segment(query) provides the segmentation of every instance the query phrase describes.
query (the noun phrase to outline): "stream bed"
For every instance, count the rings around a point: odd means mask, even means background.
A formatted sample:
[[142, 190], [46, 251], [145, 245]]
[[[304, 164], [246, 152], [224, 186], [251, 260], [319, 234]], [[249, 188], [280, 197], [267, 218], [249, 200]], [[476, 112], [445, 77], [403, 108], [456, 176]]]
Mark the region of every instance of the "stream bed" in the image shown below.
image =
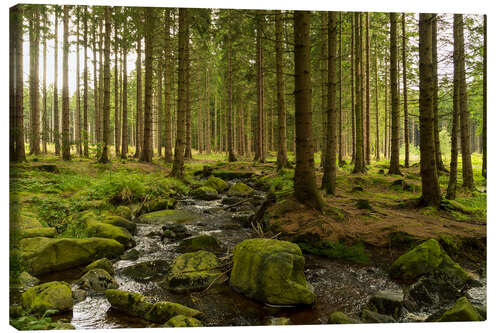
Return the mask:
[[[136, 260], [114, 260], [113, 265], [116, 272], [115, 277], [120, 289], [141, 293], [151, 301], [171, 301], [198, 309], [204, 314], [204, 321], [207, 326], [236, 326], [263, 325], [272, 317], [288, 317], [294, 325], [319, 324], [326, 324], [329, 316], [332, 312], [341, 311], [349, 315], [355, 316], [367, 302], [369, 297], [379, 291], [388, 289], [399, 290], [403, 288], [390, 279], [385, 271], [375, 265], [363, 266], [305, 254], [306, 260], [305, 273], [307, 281], [313, 286], [317, 297], [316, 303], [309, 307], [276, 307], [253, 301], [237, 293], [230, 288], [228, 281], [219, 285], [215, 285], [203, 293], [179, 294], [172, 293], [160, 287], [159, 283], [163, 278], [159, 276], [154, 278], [137, 281], [123, 273], [123, 269], [129, 266], [144, 262], [163, 260], [170, 263], [179, 253], [175, 252], [179, 241], [161, 240], [162, 223], [148, 224], [137, 223], [136, 245], [134, 249], [140, 253]], [[188, 210], [200, 216], [185, 225], [191, 234], [207, 233], [216, 237], [227, 250], [231, 250], [236, 244], [246, 239], [258, 236], [251, 228], [245, 228], [232, 220], [232, 213], [223, 209], [228, 206], [221, 203], [222, 199], [211, 201], [201, 201], [190, 199], [178, 201], [178, 209]], [[134, 328], [149, 327], [151, 323], [122, 313], [111, 308], [110, 304], [102, 294], [88, 294], [84, 300], [74, 304], [73, 312], [65, 316], [76, 329], [119, 328]], [[484, 286], [468, 290], [468, 296], [472, 303], [486, 306], [486, 280], [480, 280]], [[51, 280], [64, 280], [73, 284], [81, 275], [81, 271], [76, 270], [44, 277], [45, 282]], [[423, 321], [431, 313], [412, 313], [404, 312], [399, 322], [408, 322]]]

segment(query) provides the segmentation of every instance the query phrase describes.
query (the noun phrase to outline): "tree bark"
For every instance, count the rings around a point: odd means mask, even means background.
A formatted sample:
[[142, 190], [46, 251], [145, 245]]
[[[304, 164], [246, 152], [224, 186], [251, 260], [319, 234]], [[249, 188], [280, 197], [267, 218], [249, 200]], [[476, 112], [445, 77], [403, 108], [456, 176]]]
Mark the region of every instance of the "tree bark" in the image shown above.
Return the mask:
[[278, 144], [277, 167], [278, 169], [290, 167], [287, 157], [286, 138], [286, 118], [285, 99], [284, 90], [283, 67], [283, 38], [282, 33], [283, 27], [281, 10], [275, 10], [275, 27], [276, 39], [275, 43], [276, 55], [276, 71], [277, 93], [278, 132]]
[[164, 158], [166, 163], [172, 163], [172, 138], [171, 109], [170, 92], [172, 85], [172, 81], [173, 71], [171, 57], [171, 45], [170, 26], [171, 22], [170, 13], [170, 9], [165, 9], [165, 13], [166, 19], [165, 18], [164, 36], [165, 48], [164, 52], [165, 56], [165, 70], [164, 74], [165, 76], [164, 80], [165, 86], [164, 92], [165, 104], [165, 152]]
[[229, 22], [228, 25], [228, 31], [227, 38], [228, 42], [227, 47], [228, 69], [228, 99], [227, 124], [228, 156], [228, 161], [232, 162], [236, 161], [236, 157], [234, 153], [233, 142], [232, 137], [233, 133], [232, 114], [232, 61], [232, 38], [231, 15], [233, 11], [229, 10], [228, 17]]
[[89, 157], [89, 149], [88, 144], [89, 146], [88, 125], [88, 74], [87, 53], [88, 31], [88, 27], [87, 8], [88, 7], [84, 6], [84, 17], [83, 15], [84, 23], [84, 76], [83, 83], [84, 87], [83, 106], [83, 153], [84, 157]]
[[[48, 33], [44, 32], [43, 40], [42, 44], [43, 46], [43, 73], [42, 96], [43, 105], [42, 122], [42, 139], [43, 153], [47, 154], [47, 141], [48, 137], [47, 118], [47, 83], [46, 85], [47, 67], [47, 34]], [[44, 25], [46, 28], [47, 24], [46, 13], [44, 13], [43, 18]]]
[[483, 110], [482, 133], [482, 151], [483, 155], [482, 162], [482, 175], [485, 179], [487, 176], [487, 17], [485, 14], [483, 17], [483, 88]]
[[185, 8], [179, 8], [179, 21], [178, 44], [178, 55], [179, 59], [178, 74], [178, 78], [179, 82], [178, 87], [178, 98], [177, 133], [175, 151], [175, 156], [172, 169], [172, 176], [179, 178], [183, 178], [184, 174], [184, 156], [186, 133], [185, 135], [186, 125], [185, 127], [186, 114], [189, 106], [188, 102], [189, 94], [188, 90], [189, 70], [189, 36], [190, 10]]
[[438, 207], [441, 201], [440, 187], [438, 181], [438, 177], [434, 141], [433, 139], [434, 133], [433, 90], [433, 78], [432, 35], [432, 21], [436, 19], [434, 14], [419, 14], [419, 79], [420, 84], [419, 91], [420, 125], [420, 133], [426, 140], [421, 140], [420, 149], [420, 168], [422, 184], [422, 195], [420, 201], [420, 205]]
[[74, 116], [75, 136], [75, 141], [76, 149], [80, 157], [82, 157], [83, 153], [81, 142], [81, 116], [80, 93], [80, 32], [80, 9], [77, 5], [75, 9], [76, 11], [76, 41], [75, 45], [76, 49], [76, 91], [75, 95], [76, 99], [76, 108]]
[[54, 97], [53, 95], [54, 103], [54, 127], [53, 131], [54, 133], [55, 151], [55, 155], [58, 156], [61, 154], [60, 137], [60, 131], [59, 108], [58, 85], [58, 52], [59, 48], [58, 41], [58, 20], [59, 12], [56, 7], [54, 15], [54, 32], [55, 30], [54, 39], [54, 45], [55, 43], [54, 52]]
[[256, 69], [257, 83], [257, 126], [255, 136], [256, 134], [256, 148], [254, 160], [262, 163], [265, 161], [264, 150], [264, 123], [263, 86], [263, 70], [262, 41], [262, 21], [261, 16], [262, 14], [257, 11], [256, 12], [257, 37], [256, 44], [257, 42], [256, 51], [256, 63], [257, 71]]
[[391, 116], [392, 120], [391, 137], [391, 154], [389, 174], [401, 174], [399, 164], [399, 140], [400, 118], [399, 102], [400, 102], [399, 94], [398, 66], [398, 56], [397, 33], [397, 25], [398, 13], [390, 13], [390, 73], [391, 95]]
[[103, 126], [103, 145], [102, 152], [101, 156], [99, 160], [100, 163], [105, 163], [109, 162], [108, 152], [109, 140], [109, 127], [110, 105], [110, 47], [111, 25], [111, 9], [108, 5], [105, 8], [105, 23], [104, 46], [104, 57], [103, 80]]
[[[136, 54], [137, 52], [136, 69], [136, 79], [137, 83], [136, 98], [136, 131], [137, 135], [136, 148], [136, 152], [134, 157], [138, 158], [142, 155], [144, 139], [144, 131], [143, 112], [142, 108], [143, 104], [142, 99], [143, 92], [142, 91], [142, 79], [141, 46], [142, 43], [140, 34], [138, 32], [137, 41], [137, 47]], [[138, 19], [140, 22], [140, 15], [138, 15]]]
[[355, 16], [355, 47], [356, 51], [355, 60], [355, 93], [356, 97], [355, 104], [356, 141], [355, 152], [355, 163], [353, 173], [365, 173], [366, 171], [363, 161], [364, 157], [363, 150], [363, 130], [362, 107], [363, 100], [361, 86], [362, 77], [361, 72], [361, 30], [360, 21], [361, 13], [356, 11]]
[[[407, 168], [409, 167], [409, 158], [410, 160], [409, 151], [409, 139], [408, 116], [408, 106], [407, 91], [406, 54], [406, 48], [407, 40], [406, 35], [406, 31], [405, 12], [402, 15], [402, 23], [401, 21], [402, 29], [402, 54], [403, 76], [403, 92], [404, 124], [404, 130], [405, 152], [405, 158], [404, 167]], [[434, 58], [432, 64], [434, 67]], [[435, 119], [435, 116], [432, 118]]]
[[338, 31], [339, 29], [338, 38], [338, 45], [339, 43], [338, 52], [338, 76], [339, 74], [338, 85], [339, 96], [338, 107], [338, 162], [339, 166], [342, 166], [346, 163], [343, 161], [344, 153], [343, 146], [343, 142], [342, 127], [343, 129], [342, 106], [342, 12], [338, 12]]
[[115, 14], [114, 25], [114, 74], [114, 136], [115, 150], [115, 154], [117, 158], [120, 156], [120, 108], [119, 95], [120, 89], [119, 80], [119, 76], [121, 73], [118, 69], [119, 49], [118, 29], [119, 25], [118, 20], [119, 11], [119, 7], [114, 7]]
[[355, 164], [356, 156], [356, 120], [355, 113], [356, 115], [355, 107], [356, 103], [355, 84], [355, 70], [356, 66], [355, 53], [355, 19], [356, 13], [353, 11], [351, 19], [351, 120], [352, 142], [352, 159], [351, 164]]
[[336, 60], [337, 28], [337, 12], [328, 12], [328, 98], [327, 121], [327, 141], [326, 154], [324, 162], [324, 172], [322, 182], [322, 188], [325, 189], [327, 194], [335, 195], [336, 181], [336, 165], [337, 133], [336, 124], [338, 116], [338, 107], [336, 103], [337, 77], [336, 72], [337, 71]]
[[152, 83], [153, 78], [152, 67], [153, 58], [152, 57], [154, 23], [153, 12], [153, 8], [144, 8], [145, 18], [145, 92], [144, 115], [144, 122], [143, 143], [141, 153], [141, 161], [151, 163], [153, 151], [152, 142]]
[[34, 5], [31, 13], [29, 34], [30, 44], [30, 121], [30, 150], [29, 154], [40, 155], [40, 115], [39, 94], [40, 96], [39, 87], [39, 57], [40, 35], [40, 10], [38, 5]]
[[375, 34], [373, 34], [372, 37], [374, 41], [374, 66], [375, 88], [375, 101], [376, 123], [376, 161], [380, 161], [380, 140], [379, 119], [379, 110], [378, 87], [379, 83], [378, 70], [378, 59], [377, 44]]
[[368, 12], [366, 12], [366, 33], [365, 37], [366, 45], [366, 126], [365, 124], [366, 131], [365, 162], [366, 166], [370, 164], [370, 156], [371, 152], [370, 141], [370, 74], [370, 50], [369, 33], [370, 21]]
[[71, 157], [70, 156], [70, 146], [69, 119], [69, 102], [68, 79], [68, 63], [69, 43], [68, 39], [69, 35], [68, 27], [69, 15], [69, 6], [65, 5], [63, 7], [63, 27], [64, 31], [63, 44], [63, 62], [62, 66], [63, 76], [62, 99], [62, 154], [63, 160], [69, 161]]
[[128, 48], [127, 41], [125, 36], [127, 27], [125, 22], [124, 24], [123, 31], [124, 36], [122, 36], [123, 40], [122, 49], [123, 54], [122, 69], [122, 119], [121, 117], [122, 124], [122, 128], [121, 135], [122, 133], [121, 142], [122, 146], [121, 151], [121, 159], [126, 159], [127, 158], [129, 142], [128, 133], [128, 108], [127, 104], [128, 99], [127, 90], [127, 60]]
[[446, 171], [442, 158], [441, 150], [440, 146], [439, 129], [439, 118], [438, 107], [439, 103], [438, 96], [438, 69], [437, 46], [437, 16], [435, 16], [432, 22], [432, 47], [433, 69], [433, 101], [434, 123], [434, 130], [435, 150], [437, 167], [438, 171]]
[[15, 161], [21, 162], [26, 160], [25, 156], [24, 123], [24, 107], [23, 84], [23, 8], [20, 4], [11, 9], [11, 14], [13, 17], [13, 39], [15, 51], [14, 57], [15, 61], [13, 83], [13, 88], [14, 92], [13, 101], [15, 104], [15, 122], [14, 129], [15, 127], [13, 138], [15, 143], [14, 156]]
[[295, 100], [296, 154], [296, 166], [294, 180], [294, 193], [298, 201], [307, 205], [314, 209], [323, 210], [323, 201], [316, 187], [314, 167], [314, 159], [312, 127], [311, 71], [310, 62], [310, 25], [311, 13], [307, 11], [294, 11], [294, 34], [295, 80]]

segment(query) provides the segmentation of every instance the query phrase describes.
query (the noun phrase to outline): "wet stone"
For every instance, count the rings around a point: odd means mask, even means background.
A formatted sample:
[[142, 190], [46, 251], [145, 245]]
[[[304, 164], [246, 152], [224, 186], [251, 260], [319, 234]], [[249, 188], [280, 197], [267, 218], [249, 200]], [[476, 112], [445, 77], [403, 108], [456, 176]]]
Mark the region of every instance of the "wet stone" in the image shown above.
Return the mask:
[[130, 249], [121, 256], [120, 259], [125, 260], [137, 260], [140, 256], [140, 252], [135, 249]]
[[166, 260], [161, 260], [157, 260], [144, 262], [129, 266], [119, 270], [119, 273], [123, 275], [131, 278], [137, 281], [147, 281], [156, 278], [158, 278], [168, 273], [170, 266]]

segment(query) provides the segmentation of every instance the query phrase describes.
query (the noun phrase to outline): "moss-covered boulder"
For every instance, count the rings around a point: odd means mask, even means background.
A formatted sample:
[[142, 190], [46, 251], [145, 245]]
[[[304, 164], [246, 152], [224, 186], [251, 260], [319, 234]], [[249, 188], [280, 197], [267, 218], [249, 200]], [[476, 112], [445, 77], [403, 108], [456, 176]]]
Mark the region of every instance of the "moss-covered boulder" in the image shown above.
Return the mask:
[[327, 323], [330, 324], [357, 324], [361, 322], [348, 316], [342, 312], [335, 312], [331, 314], [330, 315]]
[[24, 309], [28, 312], [43, 314], [48, 310], [56, 310], [59, 312], [64, 312], [72, 309], [73, 305], [72, 291], [68, 283], [56, 281], [46, 283], [30, 288], [22, 294], [22, 302]]
[[135, 242], [133, 237], [127, 229], [119, 227], [106, 223], [97, 222], [97, 221], [92, 219], [87, 221], [86, 234], [90, 237], [94, 237], [107, 238], [115, 240], [119, 242], [127, 248], [135, 246]]
[[186, 223], [191, 222], [199, 218], [200, 216], [188, 210], [182, 209], [170, 209], [166, 210], [158, 211], [142, 215], [138, 219], [138, 223], [151, 224], [155, 224], [178, 223]]
[[176, 257], [173, 261], [170, 272], [161, 285], [168, 290], [181, 293], [183, 292], [198, 291], [207, 288], [216, 278], [218, 282], [223, 282], [224, 278], [220, 277], [221, 273], [217, 268], [220, 263], [216, 256], [210, 252], [201, 250], [196, 252], [183, 254]]
[[143, 262], [129, 266], [123, 268], [119, 270], [119, 273], [126, 276], [131, 278], [137, 281], [148, 281], [152, 279], [161, 277], [168, 273], [170, 266], [167, 260], [158, 259], [160, 260], [156, 260]]
[[191, 196], [195, 199], [203, 200], [207, 201], [214, 200], [218, 199], [218, 195], [217, 190], [211, 187], [207, 186], [202, 186], [195, 189], [194, 189], [190, 192], [190, 196]]
[[32, 228], [21, 230], [20, 235], [21, 238], [46, 237], [48, 237], [52, 238], [56, 236], [57, 232], [55, 228], [51, 227], [40, 227], [38, 228]]
[[145, 202], [138, 213], [143, 214], [162, 210], [175, 208], [177, 201], [173, 198], [160, 198], [151, 200]]
[[147, 300], [144, 296], [138, 293], [119, 290], [117, 289], [109, 289], [105, 291], [105, 295], [112, 308], [125, 313], [132, 316], [137, 317], [143, 318], [149, 312], [153, 306], [153, 304]]
[[379, 313], [391, 316], [396, 319], [399, 318], [400, 313], [403, 303], [404, 295], [402, 291], [398, 290], [383, 290], [378, 292], [370, 297], [367, 305], [370, 310], [375, 311]]
[[206, 234], [197, 235], [183, 239], [177, 248], [177, 251], [181, 253], [194, 252], [201, 250], [204, 250], [212, 252], [222, 252], [223, 248], [219, 242], [214, 236]]
[[129, 260], [133, 261], [137, 260], [140, 256], [141, 254], [137, 249], [133, 248], [127, 251], [122, 255], [120, 257], [121, 260]]
[[254, 189], [244, 183], [240, 182], [238, 182], [231, 186], [231, 187], [228, 192], [228, 195], [233, 196], [246, 197], [254, 193]]
[[204, 326], [198, 319], [190, 317], [183, 315], [176, 315], [167, 321], [163, 326], [164, 327], [202, 327]]
[[199, 317], [201, 314], [201, 312], [195, 309], [190, 308], [183, 305], [171, 302], [164, 301], [162, 302], [158, 302], [153, 305], [149, 312], [147, 312], [144, 318], [147, 320], [157, 323], [164, 323], [174, 317], [178, 315], [182, 315], [188, 317]]
[[124, 218], [128, 220], [131, 220], [132, 218], [132, 210], [127, 206], [122, 206], [124, 205], [116, 207], [115, 212], [116, 215]]
[[484, 319], [468, 300], [466, 297], [460, 297], [456, 302], [453, 307], [446, 311], [437, 321], [440, 322], [451, 322], [474, 321], [483, 321]]
[[437, 274], [451, 283], [456, 286], [463, 286], [470, 278], [468, 274], [443, 251], [439, 243], [434, 238], [429, 240], [417, 246], [400, 257], [391, 265], [389, 272], [390, 276], [395, 279], [409, 280], [413, 280], [423, 275], [430, 274]]
[[220, 178], [212, 176], [210, 176], [207, 180], [205, 184], [205, 186], [207, 186], [213, 188], [218, 192], [220, 193], [228, 189], [229, 187], [228, 183]]
[[104, 269], [97, 268], [89, 271], [82, 276], [76, 283], [81, 288], [85, 290], [89, 290], [95, 292], [103, 292], [108, 289], [114, 289], [118, 288], [118, 284], [114, 278]]
[[85, 267], [84, 272], [87, 272], [93, 269], [103, 269], [109, 273], [110, 275], [114, 275], [115, 273], [112, 262], [107, 258], [102, 258], [93, 262]]
[[120, 243], [112, 239], [100, 238], [87, 238], [83, 239], [63, 238], [53, 238], [38, 237], [34, 238], [24, 239], [20, 241], [21, 257], [26, 264], [30, 273], [36, 276], [41, 274], [65, 270], [76, 267], [86, 265], [97, 259], [106, 257], [111, 258], [119, 256], [124, 250], [124, 246]]
[[127, 230], [132, 234], [135, 234], [137, 230], [137, 227], [135, 223], [120, 216], [105, 216], [100, 222], [106, 223], [114, 226], [123, 228]]
[[250, 298], [271, 304], [291, 305], [296, 304], [314, 304], [316, 297], [311, 286], [307, 283], [304, 273], [305, 260], [299, 247], [295, 243], [271, 239], [258, 238], [245, 240], [237, 245], [234, 250], [233, 265], [230, 282], [232, 288]]
[[162, 233], [161, 231], [160, 237], [162, 241], [166, 239], [176, 239], [174, 240], [183, 239], [189, 237], [192, 235], [185, 225], [176, 223], [168, 223], [162, 226]]
[[39, 284], [40, 280], [32, 275], [25, 271], [24, 271], [20, 273], [18, 277], [14, 287], [20, 289], [18, 290], [24, 291]]
[[361, 318], [363, 322], [368, 323], [396, 323], [395, 319], [391, 316], [386, 315], [373, 311], [367, 309], [363, 309], [361, 313]]

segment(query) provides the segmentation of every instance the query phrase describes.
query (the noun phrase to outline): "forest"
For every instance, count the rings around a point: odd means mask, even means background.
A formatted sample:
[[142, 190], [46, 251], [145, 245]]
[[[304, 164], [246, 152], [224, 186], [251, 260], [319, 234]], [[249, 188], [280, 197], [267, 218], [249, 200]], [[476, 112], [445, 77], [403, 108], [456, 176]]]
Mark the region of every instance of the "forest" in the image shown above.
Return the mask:
[[19, 330], [388, 323], [486, 321], [487, 15], [457, 14], [223, 9], [21, 4], [9, 9], [9, 192], [10, 324]]

